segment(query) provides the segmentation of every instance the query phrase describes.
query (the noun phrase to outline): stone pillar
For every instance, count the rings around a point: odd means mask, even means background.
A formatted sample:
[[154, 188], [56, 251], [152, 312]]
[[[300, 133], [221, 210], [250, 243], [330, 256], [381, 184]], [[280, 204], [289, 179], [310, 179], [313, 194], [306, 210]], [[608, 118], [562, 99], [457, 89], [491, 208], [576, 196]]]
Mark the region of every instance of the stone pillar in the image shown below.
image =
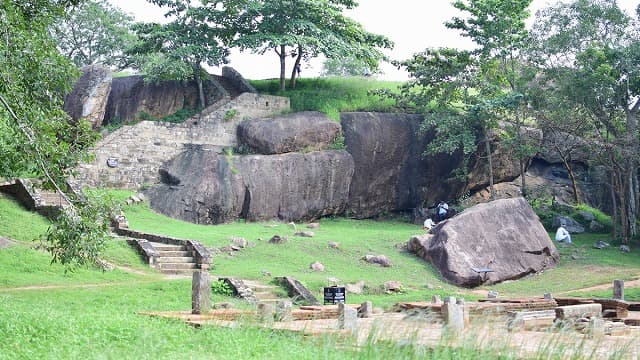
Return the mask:
[[434, 304], [439, 304], [441, 303], [441, 299], [439, 295], [433, 295], [432, 297], [432, 301], [430, 301]]
[[349, 330], [353, 332], [357, 330], [357, 310], [343, 303], [338, 303], [338, 329], [344, 329]]
[[363, 318], [368, 318], [372, 316], [373, 312], [373, 306], [371, 301], [367, 301], [363, 303], [362, 303], [358, 312], [358, 317]]
[[553, 295], [550, 293], [544, 293], [543, 298], [546, 300], [553, 300]]
[[257, 318], [258, 322], [263, 323], [271, 323], [275, 320], [274, 319], [275, 312], [273, 304], [267, 303], [259, 303], [257, 306]]
[[604, 319], [603, 319], [595, 317], [589, 320], [589, 334], [592, 338], [596, 339], [600, 339], [604, 338], [605, 334], [605, 323]]
[[622, 280], [614, 280], [613, 287], [613, 299], [622, 300], [624, 300], [624, 281]]
[[275, 318], [276, 321], [291, 321], [293, 320], [292, 313], [292, 302], [289, 300], [282, 300], [284, 301], [279, 301], [276, 303]]
[[192, 278], [192, 314], [204, 314], [208, 313], [211, 307], [210, 299], [211, 297], [211, 285], [210, 274], [206, 271], [194, 271]]
[[452, 331], [454, 334], [464, 329], [464, 317], [463, 306], [457, 305], [455, 297], [446, 297], [442, 306], [441, 310], [446, 328]]
[[465, 327], [470, 324], [470, 312], [469, 308], [465, 306], [465, 300], [462, 298], [458, 299], [457, 299], [456, 303], [461, 309], [463, 313], [463, 320]]

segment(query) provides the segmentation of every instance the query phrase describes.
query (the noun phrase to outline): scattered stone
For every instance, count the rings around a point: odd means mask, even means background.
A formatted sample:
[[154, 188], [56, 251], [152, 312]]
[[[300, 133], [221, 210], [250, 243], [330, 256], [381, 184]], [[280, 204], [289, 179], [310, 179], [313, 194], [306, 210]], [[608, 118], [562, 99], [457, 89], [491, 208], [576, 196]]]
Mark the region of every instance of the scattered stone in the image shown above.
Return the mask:
[[245, 239], [241, 237], [231, 237], [232, 245], [233, 245], [237, 246], [241, 248], [246, 248], [248, 245], [248, 241]]
[[297, 232], [294, 234], [295, 236], [304, 237], [314, 237], [314, 232], [310, 231], [300, 231], [302, 232]]
[[383, 284], [385, 292], [402, 292], [404, 289], [402, 284], [398, 281], [388, 281]]
[[291, 321], [293, 320], [292, 313], [292, 302], [289, 300], [282, 300], [284, 301], [279, 301], [276, 303], [275, 316], [275, 320], [280, 322]]
[[216, 309], [230, 309], [235, 307], [235, 304], [228, 302], [223, 302], [221, 303], [217, 303], [213, 305], [213, 308]]
[[365, 283], [364, 281], [358, 281], [358, 282], [351, 284], [347, 284], [345, 285], [345, 289], [349, 294], [353, 294], [358, 295], [362, 294], [364, 289]]
[[269, 323], [273, 322], [275, 314], [275, 310], [273, 304], [267, 303], [258, 303], [257, 312], [258, 321], [264, 323]]
[[338, 328], [353, 331], [357, 331], [357, 319], [358, 315], [357, 310], [344, 303], [338, 303]]
[[325, 268], [323, 264], [317, 261], [311, 264], [310, 265], [310, 269], [314, 271], [320, 272], [324, 272], [325, 270]]
[[320, 224], [318, 223], [310, 223], [306, 225], [307, 228], [312, 229], [318, 229], [320, 228]]
[[578, 260], [579, 258], [577, 255], [573, 254], [569, 257], [573, 260]]
[[328, 277], [327, 279], [328, 283], [332, 286], [337, 286], [338, 284], [341, 280], [337, 278], [333, 277]]
[[543, 298], [546, 300], [553, 300], [553, 295], [550, 293], [544, 293]]
[[292, 229], [293, 227], [294, 231], [297, 231], [297, 227], [295, 223], [296, 222], [290, 222], [286, 225], [289, 225]]
[[140, 198], [139, 198], [135, 195], [131, 195], [131, 197], [130, 198], [133, 203], [137, 203], [141, 202]]
[[373, 306], [371, 301], [367, 301], [362, 303], [358, 311], [358, 317], [363, 318], [368, 318], [372, 316], [373, 314]]
[[604, 230], [604, 225], [595, 220], [592, 220], [589, 225], [589, 230], [592, 232], [599, 232], [603, 230]]
[[494, 290], [492, 290], [488, 292], [487, 297], [487, 298], [491, 299], [495, 299], [498, 298], [499, 294], [500, 293]]
[[389, 259], [384, 255], [366, 255], [364, 258], [365, 261], [372, 264], [376, 264], [381, 266], [384, 267], [392, 267], [393, 265]]
[[133, 201], [131, 199], [127, 199], [125, 202], [126, 205], [129, 206], [133, 204]]
[[593, 248], [598, 249], [602, 249], [606, 248], [610, 246], [610, 244], [604, 241], [600, 240], [593, 245]]
[[621, 249], [619, 250], [625, 253], [630, 253], [630, 251], [631, 251], [629, 246], [627, 245], [621, 245], [619, 249]]
[[442, 302], [441, 299], [440, 295], [433, 295], [432, 298], [431, 302], [434, 304], [440, 304]]
[[427, 283], [425, 287], [430, 290], [436, 289], [435, 288], [435, 286], [431, 283]]
[[232, 246], [226, 246], [219, 248], [219, 251], [222, 252], [229, 252], [233, 251], [233, 250]]
[[329, 247], [333, 249], [339, 249], [339, 244], [335, 242], [331, 241], [329, 241], [328, 244]]
[[231, 250], [234, 251], [238, 251], [242, 250], [242, 248], [238, 246], [234, 245], [230, 245]]
[[95, 261], [95, 265], [100, 269], [105, 272], [109, 272], [114, 270], [115, 268], [115, 266], [109, 262], [103, 259], [96, 259]]
[[2, 237], [0, 237], [0, 249], [9, 247], [16, 244], [15, 243], [15, 242], [9, 239]]
[[286, 237], [281, 237], [278, 235], [274, 235], [269, 241], [269, 243], [274, 244], [280, 244], [285, 242], [289, 239]]
[[595, 220], [595, 216], [590, 212], [582, 210], [581, 209], [578, 213], [584, 220], [589, 222]]
[[269, 277], [273, 275], [269, 272], [270, 271], [265, 270], [261, 270], [261, 272], [262, 276], [266, 276]]
[[141, 199], [140, 200], [140, 201], [144, 201], [145, 199], [145, 195], [143, 193], [140, 193], [136, 194], [137, 198]]

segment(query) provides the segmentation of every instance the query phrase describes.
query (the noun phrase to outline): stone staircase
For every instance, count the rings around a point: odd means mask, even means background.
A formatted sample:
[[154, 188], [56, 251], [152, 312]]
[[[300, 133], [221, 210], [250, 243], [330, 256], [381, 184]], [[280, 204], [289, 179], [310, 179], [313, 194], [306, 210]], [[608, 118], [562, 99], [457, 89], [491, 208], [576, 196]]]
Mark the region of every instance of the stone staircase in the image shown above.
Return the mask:
[[7, 193], [13, 196], [24, 206], [31, 211], [35, 211], [42, 215], [51, 219], [57, 217], [61, 210], [69, 206], [69, 202], [59, 192], [41, 189], [41, 185], [38, 181], [34, 181], [30, 179], [13, 179], [15, 180], [0, 182], [0, 192]]
[[254, 297], [258, 303], [270, 303], [275, 304], [280, 301], [284, 300], [289, 299], [283, 291], [281, 287], [273, 285], [267, 285], [259, 281], [255, 280], [242, 280], [252, 291]]
[[154, 242], [148, 242], [158, 254], [156, 258], [156, 267], [161, 273], [169, 275], [190, 275], [199, 268], [193, 255], [193, 251], [189, 251], [185, 245], [176, 245]]

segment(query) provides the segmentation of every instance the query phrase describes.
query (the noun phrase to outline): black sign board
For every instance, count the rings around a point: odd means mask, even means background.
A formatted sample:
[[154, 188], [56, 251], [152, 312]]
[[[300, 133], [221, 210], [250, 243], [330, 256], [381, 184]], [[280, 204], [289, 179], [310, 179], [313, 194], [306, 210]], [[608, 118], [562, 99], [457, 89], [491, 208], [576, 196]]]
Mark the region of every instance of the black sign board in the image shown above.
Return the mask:
[[324, 304], [331, 304], [346, 303], [346, 292], [345, 287], [332, 286], [330, 287], [324, 287]]
[[107, 158], [107, 166], [111, 168], [115, 168], [118, 167], [118, 159], [116, 158], [111, 157]]

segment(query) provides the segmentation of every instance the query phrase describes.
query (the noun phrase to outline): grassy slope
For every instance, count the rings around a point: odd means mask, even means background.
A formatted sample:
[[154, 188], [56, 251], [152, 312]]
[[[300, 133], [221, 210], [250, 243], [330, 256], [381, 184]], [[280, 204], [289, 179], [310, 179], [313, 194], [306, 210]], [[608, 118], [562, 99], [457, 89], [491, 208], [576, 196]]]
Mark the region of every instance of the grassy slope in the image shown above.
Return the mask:
[[389, 111], [393, 105], [393, 101], [383, 100], [376, 96], [367, 95], [370, 90], [381, 89], [395, 90], [400, 86], [400, 82], [381, 81], [363, 78], [321, 78], [307, 79], [298, 79], [296, 89], [283, 92], [278, 91], [279, 84], [277, 80], [261, 80], [251, 81], [252, 85], [261, 93], [290, 97], [293, 112], [314, 110], [324, 112], [335, 121], [339, 120], [339, 113], [351, 111]]

